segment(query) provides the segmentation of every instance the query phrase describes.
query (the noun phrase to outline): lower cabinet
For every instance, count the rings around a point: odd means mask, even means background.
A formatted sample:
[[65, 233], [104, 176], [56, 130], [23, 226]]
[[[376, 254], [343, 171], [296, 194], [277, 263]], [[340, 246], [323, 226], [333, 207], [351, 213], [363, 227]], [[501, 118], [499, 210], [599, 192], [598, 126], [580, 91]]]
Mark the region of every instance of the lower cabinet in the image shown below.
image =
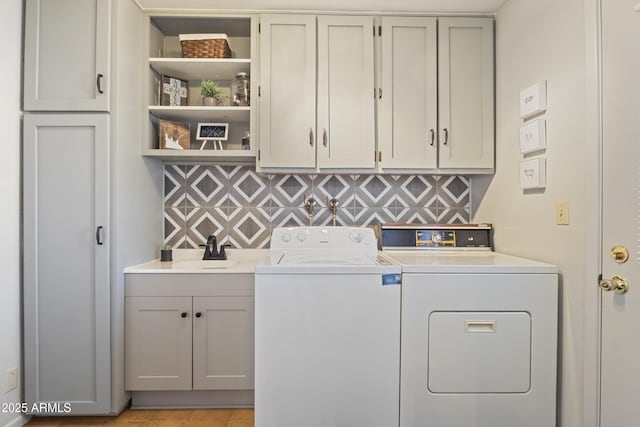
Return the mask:
[[125, 316], [125, 387], [130, 391], [224, 390], [252, 390], [254, 382], [253, 367], [254, 356], [254, 299], [252, 295], [224, 296], [127, 296]]

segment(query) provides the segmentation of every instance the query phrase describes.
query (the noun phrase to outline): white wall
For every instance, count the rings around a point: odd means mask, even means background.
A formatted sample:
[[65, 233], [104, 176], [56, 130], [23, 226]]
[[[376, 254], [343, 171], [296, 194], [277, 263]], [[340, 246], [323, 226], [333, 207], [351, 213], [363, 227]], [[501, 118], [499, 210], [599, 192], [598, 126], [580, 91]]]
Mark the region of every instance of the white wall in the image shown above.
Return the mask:
[[[12, 392], [5, 394], [5, 386], [6, 370], [16, 366], [21, 372], [21, 367], [20, 256], [20, 144], [21, 127], [20, 108], [21, 83], [22, 0], [3, 0], [0, 7], [0, 40], [5, 40], [0, 71], [0, 81], [4, 82], [0, 104], [1, 141], [2, 153], [0, 157], [0, 196], [3, 200], [0, 204], [0, 246], [0, 402], [20, 402], [22, 385]], [[19, 414], [0, 412], [0, 426], [18, 425], [22, 422]]]
[[[591, 141], [586, 139], [586, 117], [587, 113], [585, 87], [587, 78], [585, 52], [584, 0], [509, 0], [499, 9], [496, 18], [496, 174], [492, 177], [473, 178], [472, 184], [474, 213], [473, 221], [494, 223], [496, 250], [557, 264], [561, 273], [559, 355], [559, 427], [581, 427], [583, 423], [583, 362], [585, 278], [585, 237], [587, 218], [587, 205], [591, 203], [585, 180], [592, 174], [587, 164]], [[544, 155], [547, 160], [547, 186], [545, 190], [530, 190], [525, 193], [519, 187], [519, 131], [522, 121], [519, 117], [519, 91], [540, 80], [547, 80], [548, 107], [546, 111], [548, 146]], [[569, 200], [570, 225], [555, 225], [555, 204], [557, 200]]]

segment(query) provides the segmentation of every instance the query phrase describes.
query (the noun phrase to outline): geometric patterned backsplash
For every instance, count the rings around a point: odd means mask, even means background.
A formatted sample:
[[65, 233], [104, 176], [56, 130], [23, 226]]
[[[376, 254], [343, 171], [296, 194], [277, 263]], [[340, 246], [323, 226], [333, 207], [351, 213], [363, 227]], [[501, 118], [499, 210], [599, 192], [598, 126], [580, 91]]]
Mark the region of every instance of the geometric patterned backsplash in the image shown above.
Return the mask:
[[272, 228], [279, 226], [309, 225], [309, 217], [303, 206], [305, 198], [312, 197], [316, 200], [312, 225], [332, 225], [332, 217], [327, 203], [330, 198], [338, 199], [337, 225], [365, 225], [388, 222], [409, 223], [468, 223], [470, 219], [470, 181], [463, 176], [403, 175], [263, 175], [255, 172], [255, 168], [247, 165], [231, 166], [209, 165], [164, 165], [164, 243], [176, 248], [196, 248], [205, 241], [208, 235], [215, 234], [219, 243], [227, 243], [236, 248], [268, 248]]

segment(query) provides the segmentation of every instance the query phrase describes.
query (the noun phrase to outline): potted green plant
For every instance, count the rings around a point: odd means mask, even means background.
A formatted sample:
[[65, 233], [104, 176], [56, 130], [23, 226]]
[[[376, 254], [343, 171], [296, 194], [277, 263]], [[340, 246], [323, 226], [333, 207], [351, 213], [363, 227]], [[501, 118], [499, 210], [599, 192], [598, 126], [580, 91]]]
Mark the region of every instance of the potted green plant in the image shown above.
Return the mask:
[[164, 245], [161, 249], [161, 256], [160, 260], [163, 262], [168, 261], [172, 261], [172, 247], [169, 245]]
[[224, 91], [219, 85], [218, 83], [210, 80], [203, 80], [201, 83], [201, 95], [203, 98], [203, 105], [208, 106], [214, 106], [221, 105], [225, 97]]

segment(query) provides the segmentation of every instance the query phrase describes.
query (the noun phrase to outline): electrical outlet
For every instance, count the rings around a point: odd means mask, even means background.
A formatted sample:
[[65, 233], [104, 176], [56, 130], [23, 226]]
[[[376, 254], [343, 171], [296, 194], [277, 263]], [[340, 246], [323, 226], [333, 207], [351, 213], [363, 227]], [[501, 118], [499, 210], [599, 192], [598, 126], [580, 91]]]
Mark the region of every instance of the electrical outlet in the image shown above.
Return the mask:
[[569, 225], [569, 204], [568, 200], [558, 200], [556, 203], [556, 225]]
[[6, 372], [6, 390], [5, 392], [7, 393], [17, 388], [17, 368], [13, 367], [15, 368], [8, 369]]

